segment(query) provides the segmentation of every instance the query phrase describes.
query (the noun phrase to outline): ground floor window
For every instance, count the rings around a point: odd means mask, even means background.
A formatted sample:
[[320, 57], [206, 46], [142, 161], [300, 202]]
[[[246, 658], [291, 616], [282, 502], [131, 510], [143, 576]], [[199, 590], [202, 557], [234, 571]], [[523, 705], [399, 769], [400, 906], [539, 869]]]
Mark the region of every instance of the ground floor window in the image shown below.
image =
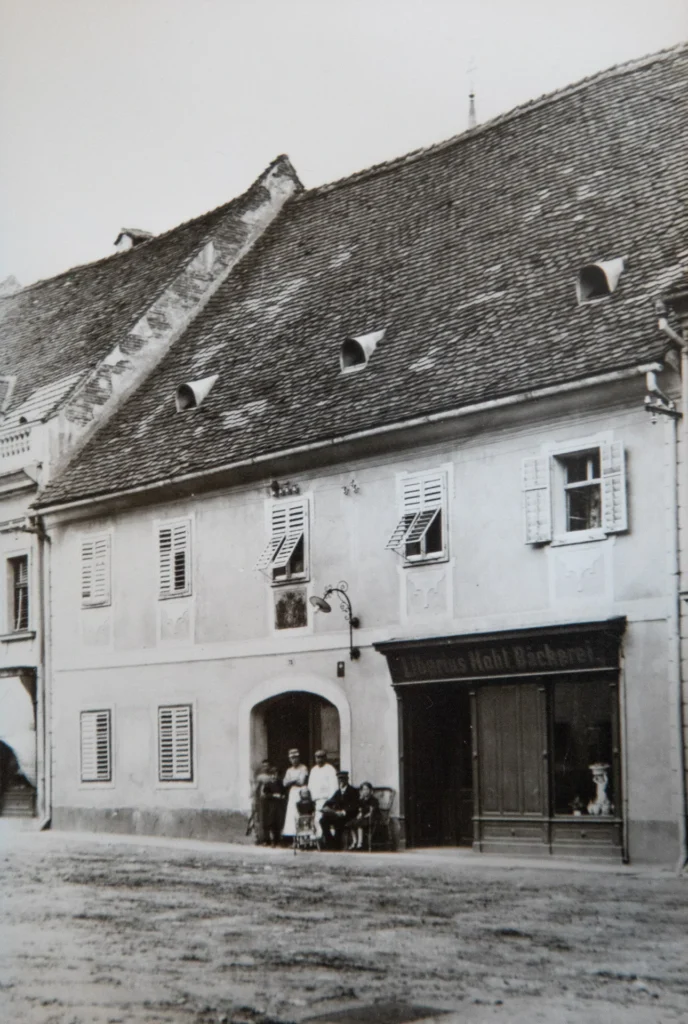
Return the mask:
[[81, 782], [110, 782], [112, 778], [111, 733], [111, 713], [108, 709], [81, 712], [80, 721], [80, 744]]
[[613, 692], [608, 684], [591, 681], [567, 681], [555, 681], [552, 688], [551, 699], [553, 762], [553, 792], [554, 812], [558, 815], [608, 815], [614, 813], [613, 732]]
[[193, 782], [193, 718], [191, 705], [181, 704], [170, 706], [161, 706], [158, 710], [158, 729], [159, 781], [164, 782], [180, 781], [185, 782]]

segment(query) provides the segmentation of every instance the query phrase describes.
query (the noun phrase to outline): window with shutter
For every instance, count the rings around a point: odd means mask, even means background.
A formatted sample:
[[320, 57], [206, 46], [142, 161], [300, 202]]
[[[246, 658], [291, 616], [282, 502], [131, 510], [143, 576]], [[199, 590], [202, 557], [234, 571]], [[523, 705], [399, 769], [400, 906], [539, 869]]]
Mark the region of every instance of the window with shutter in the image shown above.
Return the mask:
[[29, 629], [29, 562], [28, 555], [21, 555], [8, 559], [9, 576], [8, 581], [8, 631], [13, 632], [21, 632]]
[[109, 605], [111, 600], [111, 584], [110, 535], [101, 535], [96, 537], [83, 539], [81, 550], [81, 572], [82, 606], [88, 607]]
[[552, 456], [525, 459], [523, 463], [523, 483], [525, 526], [525, 541], [529, 544], [545, 543], [552, 540], [559, 545], [577, 541], [600, 540], [610, 533], [625, 531], [628, 527], [624, 449], [621, 442], [605, 442], [557, 452]]
[[159, 781], [163, 782], [170, 781], [193, 781], [193, 756], [192, 711], [191, 705], [159, 706], [158, 716]]
[[81, 782], [110, 782], [112, 778], [111, 733], [111, 710], [82, 711], [80, 722], [80, 746]]
[[186, 596], [191, 595], [191, 565], [190, 520], [184, 520], [160, 526], [158, 532], [159, 560], [159, 598]]
[[422, 474], [405, 478], [402, 487], [402, 505], [401, 516], [385, 547], [401, 553], [407, 562], [439, 560], [447, 556], [446, 524], [447, 520], [446, 499], [446, 476], [443, 472]]
[[302, 499], [298, 501], [277, 503], [272, 506], [270, 539], [257, 562], [255, 568], [268, 573], [274, 583], [308, 578], [308, 502]]

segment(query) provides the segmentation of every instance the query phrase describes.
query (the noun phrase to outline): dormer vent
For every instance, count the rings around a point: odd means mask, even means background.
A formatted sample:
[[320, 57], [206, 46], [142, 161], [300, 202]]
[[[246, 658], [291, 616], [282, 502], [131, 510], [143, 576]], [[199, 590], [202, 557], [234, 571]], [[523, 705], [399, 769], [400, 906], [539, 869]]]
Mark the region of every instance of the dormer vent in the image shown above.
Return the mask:
[[610, 261], [602, 261], [590, 264], [581, 268], [576, 286], [578, 302], [583, 303], [594, 299], [603, 298], [610, 295], [616, 288], [621, 274], [626, 266], [623, 258], [618, 258]]
[[377, 345], [384, 336], [385, 329], [360, 336], [347, 338], [342, 345], [340, 355], [340, 364], [342, 372], [349, 372], [363, 368], [367, 364]]
[[153, 234], [150, 232], [134, 228], [122, 228], [117, 237], [114, 244], [117, 251], [120, 252], [126, 251], [152, 238]]
[[178, 387], [175, 398], [177, 412], [182, 412], [200, 406], [212, 388], [218, 378], [218, 374], [217, 374], [195, 381], [183, 383]]

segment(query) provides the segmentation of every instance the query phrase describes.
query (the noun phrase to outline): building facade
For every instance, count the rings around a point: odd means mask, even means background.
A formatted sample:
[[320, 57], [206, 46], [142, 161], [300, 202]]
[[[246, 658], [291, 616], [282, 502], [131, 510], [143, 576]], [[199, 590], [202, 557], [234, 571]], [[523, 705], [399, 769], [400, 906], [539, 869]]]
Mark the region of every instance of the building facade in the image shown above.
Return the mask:
[[[265, 220], [243, 208], [241, 228], [261, 221], [251, 245], [240, 247], [192, 318], [178, 326], [112, 413], [36, 497], [32, 508], [46, 536], [52, 807], [56, 826], [245, 838], [254, 770], [265, 757], [281, 766], [294, 745], [309, 762], [318, 746], [361, 781], [392, 787], [399, 838], [408, 845], [471, 845], [476, 849], [676, 863], [686, 858], [685, 700], [686, 658], [686, 348], [680, 316], [688, 267], [683, 189], [688, 49], [679, 47], [595, 76], [436, 146], [320, 188], [302, 191], [285, 161], [252, 194], [271, 211]], [[215, 265], [201, 237], [191, 259]]]

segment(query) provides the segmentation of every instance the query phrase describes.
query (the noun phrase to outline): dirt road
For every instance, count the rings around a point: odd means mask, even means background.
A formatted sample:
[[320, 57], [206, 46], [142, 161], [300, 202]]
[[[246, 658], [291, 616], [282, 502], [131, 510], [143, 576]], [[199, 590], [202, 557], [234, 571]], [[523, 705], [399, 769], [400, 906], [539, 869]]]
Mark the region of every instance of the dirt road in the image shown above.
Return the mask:
[[442, 1020], [476, 1024], [510, 1021], [551, 1024], [664, 1024], [688, 1019], [688, 882], [664, 873], [547, 869], [444, 856], [292, 853], [169, 841], [22, 833], [0, 837], [0, 1020], [25, 1024], [198, 1024], [213, 1021], [295, 1021], [378, 1004], [372, 1019], [398, 1024], [410, 1017], [404, 1003], [454, 1012]]

